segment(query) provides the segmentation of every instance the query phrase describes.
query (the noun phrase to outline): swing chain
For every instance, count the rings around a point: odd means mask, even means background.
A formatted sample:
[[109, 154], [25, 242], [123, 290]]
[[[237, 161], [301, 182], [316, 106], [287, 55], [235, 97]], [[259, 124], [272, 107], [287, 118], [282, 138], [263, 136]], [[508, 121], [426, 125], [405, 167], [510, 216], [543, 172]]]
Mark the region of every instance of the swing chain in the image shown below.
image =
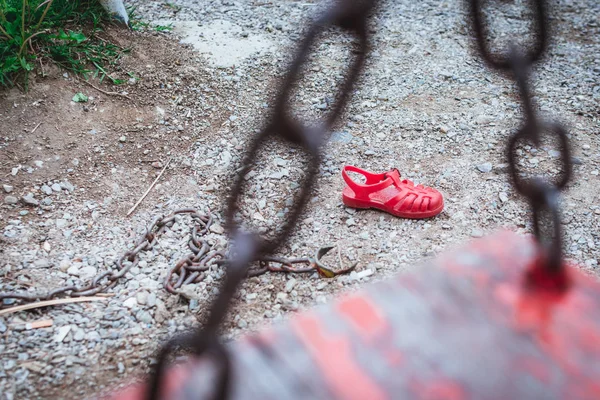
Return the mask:
[[[531, 0], [535, 31], [531, 36], [533, 40], [526, 50], [511, 44], [507, 53], [503, 55], [493, 53], [488, 44], [489, 35], [482, 9], [482, 0], [469, 0], [468, 5], [478, 52], [489, 67], [509, 76], [515, 80], [524, 113], [524, 124], [508, 139], [507, 154], [510, 177], [516, 191], [527, 199], [532, 210], [534, 235], [544, 250], [543, 258], [548, 271], [555, 274], [563, 270], [562, 237], [559, 208], [559, 191], [563, 190], [571, 179], [573, 167], [567, 130], [561, 125], [540, 120], [537, 116], [529, 85], [529, 76], [532, 68], [546, 53], [548, 45], [548, 21], [545, 0]], [[519, 170], [518, 147], [527, 142], [539, 148], [543, 134], [554, 136], [559, 141], [561, 172], [553, 181], [539, 177], [525, 178]], [[548, 225], [552, 226], [549, 233], [544, 227]]]
[[[237, 176], [232, 192], [227, 202], [226, 225], [232, 239], [232, 258], [227, 264], [226, 278], [213, 304], [208, 318], [201, 330], [173, 339], [161, 350], [150, 384], [148, 399], [155, 400], [160, 398], [163, 377], [168, 359], [174, 351], [184, 348], [196, 356], [210, 355], [219, 367], [214, 399], [227, 399], [230, 393], [231, 363], [228, 351], [219, 338], [219, 330], [239, 285], [248, 275], [249, 266], [256, 261], [273, 255], [288, 239], [305, 207], [318, 172], [321, 158], [320, 149], [327, 139], [332, 126], [341, 115], [364, 66], [369, 47], [370, 36], [368, 27], [369, 17], [380, 0], [336, 1], [312, 26], [301, 43], [278, 96], [271, 120], [253, 140]], [[308, 156], [309, 162], [305, 177], [290, 213], [271, 239], [244, 232], [237, 222], [239, 211], [239, 200], [243, 193], [244, 179], [254, 165], [260, 149], [264, 144], [277, 139], [301, 146]], [[356, 37], [354, 56], [330, 112], [318, 127], [307, 127], [292, 116], [289, 107], [289, 99], [316, 40], [320, 33], [331, 27], [336, 27]]]

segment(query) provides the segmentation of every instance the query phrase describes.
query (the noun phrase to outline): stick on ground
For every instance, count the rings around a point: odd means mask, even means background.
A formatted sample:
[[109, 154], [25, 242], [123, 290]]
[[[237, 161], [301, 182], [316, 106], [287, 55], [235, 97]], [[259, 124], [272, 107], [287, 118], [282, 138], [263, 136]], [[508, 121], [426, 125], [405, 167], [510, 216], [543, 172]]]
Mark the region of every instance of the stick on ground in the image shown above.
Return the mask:
[[145, 198], [156, 184], [163, 174], [169, 165], [172, 159], [170, 157], [168, 161], [160, 173], [151, 185], [144, 194], [129, 211], [126, 216], [129, 217], [135, 210], [139, 205]]
[[84, 302], [100, 301], [104, 301], [107, 299], [104, 297], [76, 297], [74, 298], [56, 299], [27, 304], [22, 305], [13, 307], [6, 309], [0, 310], [0, 316], [2, 316], [17, 312], [22, 311], [40, 308], [49, 306], [66, 304]]

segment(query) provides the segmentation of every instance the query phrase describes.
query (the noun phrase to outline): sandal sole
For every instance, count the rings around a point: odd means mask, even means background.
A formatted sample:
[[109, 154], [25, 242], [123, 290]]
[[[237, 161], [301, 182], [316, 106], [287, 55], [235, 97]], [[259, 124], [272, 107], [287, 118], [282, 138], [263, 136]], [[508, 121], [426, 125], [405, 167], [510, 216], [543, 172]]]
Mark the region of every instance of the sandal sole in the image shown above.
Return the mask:
[[349, 207], [357, 209], [374, 209], [385, 212], [391, 215], [402, 218], [409, 219], [423, 219], [430, 218], [436, 216], [442, 212], [444, 207], [444, 201], [438, 208], [426, 212], [416, 213], [413, 212], [409, 213], [396, 213], [387, 209], [383, 206], [376, 203], [363, 201], [352, 198], [342, 194], [342, 199], [344, 204]]

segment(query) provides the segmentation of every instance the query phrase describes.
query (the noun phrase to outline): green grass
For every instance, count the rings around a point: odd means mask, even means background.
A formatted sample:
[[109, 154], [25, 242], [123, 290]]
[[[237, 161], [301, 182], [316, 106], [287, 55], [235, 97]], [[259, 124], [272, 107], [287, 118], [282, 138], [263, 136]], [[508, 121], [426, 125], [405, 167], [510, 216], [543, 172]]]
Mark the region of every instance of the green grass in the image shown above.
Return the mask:
[[69, 71], [85, 77], [92, 75], [102, 80], [106, 78], [116, 85], [124, 81], [113, 78], [109, 72], [127, 50], [116, 45], [102, 38], [102, 26], [109, 23], [110, 17], [96, 0], [0, 0], [0, 86], [10, 87], [16, 85], [27, 89], [30, 74], [35, 71], [42, 71], [45, 64], [52, 62]]

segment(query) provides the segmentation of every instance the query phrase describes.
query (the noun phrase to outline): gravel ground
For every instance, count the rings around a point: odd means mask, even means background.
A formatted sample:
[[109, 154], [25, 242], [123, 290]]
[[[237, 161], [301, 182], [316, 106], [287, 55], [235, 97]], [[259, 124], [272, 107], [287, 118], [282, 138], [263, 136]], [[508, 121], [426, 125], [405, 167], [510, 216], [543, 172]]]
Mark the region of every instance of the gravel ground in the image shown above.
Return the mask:
[[[509, 185], [504, 158], [506, 137], [521, 123], [521, 110], [510, 81], [486, 70], [472, 54], [464, 12], [459, 1], [386, 2], [373, 21], [374, 45], [365, 73], [327, 147], [318, 182], [302, 222], [280, 255], [289, 257], [310, 256], [322, 245], [340, 243], [347, 262], [358, 262], [357, 273], [328, 280], [312, 275], [267, 274], [247, 280], [225, 326], [228, 338], [287, 317], [293, 311], [328, 301], [334, 294], [358, 288], [366, 282], [408, 269], [446, 249], [504, 226], [525, 234], [531, 230], [530, 213]], [[166, 140], [148, 155], [164, 161], [165, 153], [174, 158], [163, 179], [130, 220], [123, 219], [127, 210], [149, 185], [158, 170], [116, 159], [101, 180], [111, 189], [102, 191], [81, 167], [80, 176], [70, 178], [67, 169], [27, 191], [18, 183], [25, 172], [9, 173], [19, 165], [7, 165], [9, 178], [3, 179], [0, 271], [3, 289], [51, 287], [84, 281], [108, 267], [136, 241], [151, 220], [179, 208], [192, 207], [214, 214], [218, 222], [206, 236], [214, 249], [225, 249], [227, 242], [222, 230], [223, 201], [246, 144], [264, 123], [292, 49], [321, 5], [311, 1], [200, 1], [178, 0], [172, 2], [134, 1], [143, 18], [154, 21], [183, 21], [166, 40], [185, 57], [178, 68], [149, 74], [134, 91], [135, 99], [156, 111], [156, 128], [144, 128], [150, 137], [158, 129], [156, 140]], [[161, 238], [159, 246], [141, 255], [142, 262], [110, 291], [114, 295], [103, 302], [69, 305], [0, 317], [0, 392], [3, 399], [89, 397], [146, 371], [161, 340], [195, 325], [203, 315], [223, 272], [213, 267], [203, 282], [190, 289], [192, 300], [167, 294], [161, 286], [168, 268], [186, 254], [190, 220], [183, 217]], [[600, 45], [599, 4], [593, 0], [567, 1], [553, 2], [554, 42], [547, 58], [534, 72], [535, 96], [543, 115], [569, 125], [575, 160], [575, 179], [562, 198], [566, 256], [597, 276], [600, 215], [600, 122]], [[341, 203], [341, 167], [347, 163], [377, 172], [397, 167], [404, 177], [439, 189], [445, 196], [446, 210], [434, 219], [420, 221], [400, 220], [379, 212], [347, 210]], [[291, 194], [302, 177], [303, 158], [300, 151], [275, 142], [267, 144], [249, 179], [243, 209], [247, 221], [265, 231], [274, 229], [286, 212]], [[326, 114], [352, 41], [338, 32], [325, 33], [292, 100], [298, 116], [309, 122]], [[551, 146], [520, 149], [524, 170], [556, 173], [556, 153]], [[495, 32], [520, 32], [525, 18], [521, 8], [504, 5], [507, 17], [494, 23]], [[141, 153], [149, 138], [132, 133], [119, 144]], [[175, 34], [196, 35], [199, 52], [191, 56], [189, 48], [179, 47]], [[52, 318], [53, 327], [32, 330], [28, 322]], [[228, 52], [223, 42], [243, 48], [246, 42], [254, 51]], [[43, 168], [33, 162], [21, 168]], [[195, 24], [204, 35], [191, 31]], [[29, 197], [40, 203], [27, 204]]]

